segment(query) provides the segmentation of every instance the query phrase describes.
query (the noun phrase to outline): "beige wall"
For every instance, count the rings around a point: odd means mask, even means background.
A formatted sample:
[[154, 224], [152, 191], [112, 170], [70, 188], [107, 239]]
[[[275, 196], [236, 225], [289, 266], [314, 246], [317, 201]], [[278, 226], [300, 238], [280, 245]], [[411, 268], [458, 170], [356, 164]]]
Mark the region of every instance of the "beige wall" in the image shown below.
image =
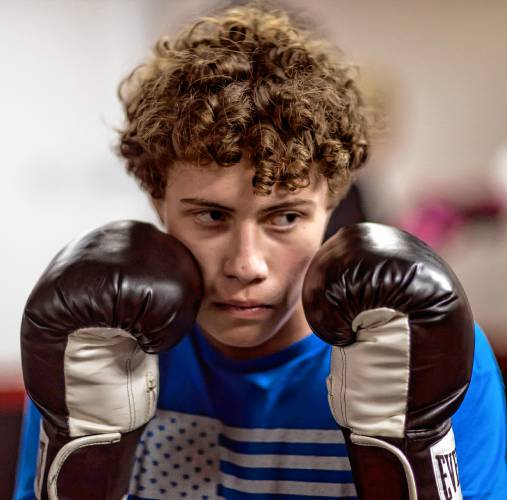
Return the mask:
[[[431, 0], [423, 2], [383, 1], [365, 0], [354, 2], [338, 0], [322, 0], [309, 3], [297, 0], [289, 5], [312, 5], [308, 12], [326, 34], [343, 49], [347, 56], [365, 68], [365, 73], [385, 79], [385, 84], [392, 85], [392, 135], [388, 145], [373, 151], [372, 160], [363, 173], [363, 180], [369, 196], [373, 215], [395, 222], [424, 197], [437, 192], [455, 199], [480, 198], [488, 184], [496, 183], [492, 173], [494, 159], [499, 150], [507, 145], [507, 1], [497, 0], [484, 2]], [[493, 339], [506, 345], [507, 331], [507, 222], [494, 226], [472, 226], [459, 233], [441, 252], [451, 264], [464, 284], [478, 321], [503, 338]], [[502, 193], [507, 203], [507, 184]]]

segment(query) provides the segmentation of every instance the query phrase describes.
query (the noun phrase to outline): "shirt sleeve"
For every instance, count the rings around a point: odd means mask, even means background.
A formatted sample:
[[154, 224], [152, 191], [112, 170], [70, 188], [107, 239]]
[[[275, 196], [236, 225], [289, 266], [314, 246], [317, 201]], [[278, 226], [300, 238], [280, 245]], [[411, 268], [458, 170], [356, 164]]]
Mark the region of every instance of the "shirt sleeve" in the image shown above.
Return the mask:
[[463, 498], [467, 500], [499, 500], [507, 498], [506, 423], [506, 408], [504, 384], [495, 357], [483, 331], [476, 324], [475, 333], [475, 349], [473, 371], [470, 385], [462, 404], [452, 419], [456, 443], [456, 450]]
[[20, 446], [19, 450], [18, 459], [16, 481], [13, 500], [35, 500], [34, 485], [40, 428], [41, 415], [30, 399], [26, 401], [22, 425]]

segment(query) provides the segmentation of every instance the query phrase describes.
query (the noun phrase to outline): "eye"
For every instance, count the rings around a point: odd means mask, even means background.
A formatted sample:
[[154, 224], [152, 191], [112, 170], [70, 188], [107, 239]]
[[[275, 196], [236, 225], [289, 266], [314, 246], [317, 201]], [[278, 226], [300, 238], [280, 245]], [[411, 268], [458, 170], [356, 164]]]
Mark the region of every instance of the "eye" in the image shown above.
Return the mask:
[[272, 217], [270, 219], [271, 224], [277, 227], [284, 228], [288, 228], [294, 226], [296, 222], [301, 216], [300, 214], [293, 212], [288, 212], [286, 213], [276, 214]]
[[195, 219], [201, 224], [210, 226], [225, 221], [225, 214], [219, 210], [212, 209], [210, 210], [202, 211], [194, 214]]

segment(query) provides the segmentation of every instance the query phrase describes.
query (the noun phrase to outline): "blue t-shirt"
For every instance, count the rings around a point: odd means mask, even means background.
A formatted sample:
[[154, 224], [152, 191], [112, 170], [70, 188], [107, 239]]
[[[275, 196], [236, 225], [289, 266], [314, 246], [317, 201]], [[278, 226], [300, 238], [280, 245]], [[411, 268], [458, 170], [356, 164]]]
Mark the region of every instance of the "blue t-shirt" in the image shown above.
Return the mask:
[[[163, 499], [167, 498], [249, 500], [273, 498], [291, 500], [314, 498], [357, 498], [342, 434], [332, 416], [328, 406], [325, 379], [329, 372], [331, 347], [312, 335], [275, 354], [247, 361], [236, 361], [227, 358], [210, 346], [197, 328], [172, 350], [160, 356], [160, 390], [157, 415], [148, 425], [138, 446], [130, 487], [130, 499]], [[506, 450], [506, 414], [503, 384], [492, 352], [482, 331], [476, 327], [475, 359], [471, 384], [463, 403], [453, 418], [453, 423], [462, 490], [465, 499], [505, 499], [507, 492]], [[23, 430], [15, 500], [32, 500], [40, 415], [31, 403], [27, 407]]]

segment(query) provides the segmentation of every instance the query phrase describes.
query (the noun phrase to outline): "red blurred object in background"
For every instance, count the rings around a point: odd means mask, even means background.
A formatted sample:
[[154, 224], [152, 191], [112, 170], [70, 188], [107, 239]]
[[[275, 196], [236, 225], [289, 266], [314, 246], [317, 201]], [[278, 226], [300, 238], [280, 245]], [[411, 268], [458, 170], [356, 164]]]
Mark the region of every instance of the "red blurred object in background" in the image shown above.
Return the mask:
[[492, 195], [488, 195], [482, 199], [476, 200], [468, 204], [464, 203], [458, 203], [442, 197], [430, 197], [421, 202], [418, 206], [399, 221], [395, 225], [413, 234], [437, 250], [445, 246], [464, 225], [472, 222], [497, 223], [505, 213], [505, 205], [499, 197]]
[[15, 474], [17, 450], [19, 445], [21, 419], [25, 398], [25, 392], [20, 377], [1, 372], [0, 377], [0, 439], [2, 444], [0, 447], [0, 499], [6, 499], [11, 497]]

